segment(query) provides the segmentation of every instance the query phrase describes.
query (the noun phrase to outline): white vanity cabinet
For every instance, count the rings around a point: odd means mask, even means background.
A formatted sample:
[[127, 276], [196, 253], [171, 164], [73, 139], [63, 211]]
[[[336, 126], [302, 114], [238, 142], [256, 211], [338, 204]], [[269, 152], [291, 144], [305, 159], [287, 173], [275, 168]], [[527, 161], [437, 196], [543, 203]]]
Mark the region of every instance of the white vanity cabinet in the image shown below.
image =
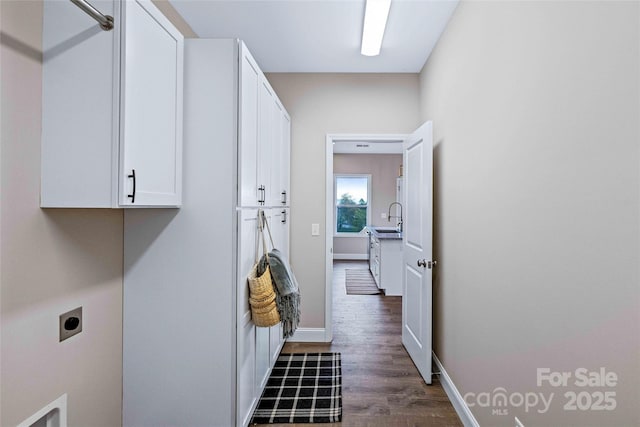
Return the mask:
[[394, 234], [393, 237], [385, 233], [379, 235], [374, 231], [369, 231], [369, 241], [370, 249], [369, 268], [378, 288], [384, 290], [386, 296], [402, 296], [402, 239], [399, 234]]
[[270, 207], [287, 205], [289, 172], [290, 118], [276, 94], [245, 45], [241, 42], [239, 48], [239, 100], [239, 162], [241, 173], [239, 177], [239, 204], [243, 207], [253, 207], [257, 206]]
[[369, 242], [370, 250], [370, 254], [369, 265], [371, 273], [375, 281], [378, 288], [381, 288], [380, 283], [380, 278], [379, 274], [380, 270], [380, 243], [379, 239], [372, 234], [370, 234]]
[[92, 3], [99, 11], [114, 18], [114, 29], [104, 32], [95, 21], [69, 1], [44, 1], [43, 54], [43, 104], [41, 207], [119, 208], [126, 207], [177, 207], [181, 205], [182, 181], [183, 36], [149, 0], [99, 0]]

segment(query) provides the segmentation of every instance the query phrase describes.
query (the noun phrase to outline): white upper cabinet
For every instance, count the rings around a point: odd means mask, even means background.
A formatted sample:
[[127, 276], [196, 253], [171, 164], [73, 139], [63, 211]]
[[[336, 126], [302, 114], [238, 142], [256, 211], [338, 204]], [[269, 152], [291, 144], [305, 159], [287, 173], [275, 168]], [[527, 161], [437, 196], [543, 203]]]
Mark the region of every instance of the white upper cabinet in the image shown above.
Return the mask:
[[149, 0], [111, 1], [91, 2], [97, 9], [114, 17], [114, 30], [102, 31], [96, 22], [69, 1], [44, 2], [43, 59], [43, 110], [41, 207], [79, 207], [102, 208], [135, 207], [177, 207], [181, 205], [182, 155], [183, 36]]
[[244, 206], [257, 206], [259, 197], [258, 184], [258, 111], [259, 106], [258, 99], [261, 82], [261, 72], [259, 68], [244, 43], [240, 43], [239, 110], [239, 182], [239, 205]]
[[274, 94], [267, 81], [263, 79], [260, 84], [259, 99], [258, 143], [258, 188], [259, 192], [258, 199], [258, 203], [265, 206], [271, 205], [273, 200], [274, 184], [272, 180], [272, 171], [278, 166], [272, 163], [273, 159], [272, 152], [276, 144], [273, 133], [274, 122], [273, 124]]
[[120, 121], [121, 143], [120, 198], [120, 205], [167, 206], [180, 206], [182, 151], [183, 37], [150, 2], [137, 0], [123, 2], [125, 10], [123, 17], [123, 57]]
[[244, 44], [240, 42], [239, 111], [239, 205], [243, 207], [253, 207], [257, 206], [270, 207], [288, 205], [288, 201], [284, 202], [284, 193], [283, 180], [289, 178], [289, 143], [284, 139], [289, 138], [290, 130], [289, 117], [274, 91]]
[[281, 199], [280, 201], [283, 206], [290, 206], [290, 166], [291, 134], [291, 123], [290, 118], [286, 111], [282, 107], [281, 124], [282, 134], [280, 156], [280, 163], [287, 166], [281, 169], [280, 176]]

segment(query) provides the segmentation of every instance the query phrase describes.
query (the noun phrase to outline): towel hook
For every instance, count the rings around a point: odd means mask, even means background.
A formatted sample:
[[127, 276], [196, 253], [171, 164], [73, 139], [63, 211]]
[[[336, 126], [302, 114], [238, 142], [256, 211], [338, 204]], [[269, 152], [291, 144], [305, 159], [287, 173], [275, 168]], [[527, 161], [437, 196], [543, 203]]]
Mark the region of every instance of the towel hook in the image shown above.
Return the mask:
[[106, 15], [103, 14], [85, 0], [69, 0], [94, 19], [99, 23], [101, 28], [105, 31], [108, 31], [114, 28], [114, 20], [112, 16]]

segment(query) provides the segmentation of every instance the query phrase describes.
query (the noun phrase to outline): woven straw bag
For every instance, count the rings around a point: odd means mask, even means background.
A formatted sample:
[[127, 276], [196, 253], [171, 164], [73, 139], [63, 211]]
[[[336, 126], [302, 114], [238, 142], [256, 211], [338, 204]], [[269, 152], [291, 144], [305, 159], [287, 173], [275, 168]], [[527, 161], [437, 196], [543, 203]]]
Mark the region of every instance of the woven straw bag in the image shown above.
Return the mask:
[[[276, 293], [273, 285], [268, 262], [266, 268], [262, 275], [258, 275], [258, 252], [256, 249], [256, 261], [248, 277], [250, 296], [249, 301], [252, 314], [252, 320], [255, 325], [261, 327], [269, 327], [277, 325], [281, 321], [276, 302]], [[263, 231], [263, 221], [265, 221], [263, 211], [259, 210], [258, 215], [259, 231], [259, 235], [262, 239], [263, 253], [268, 256]]]

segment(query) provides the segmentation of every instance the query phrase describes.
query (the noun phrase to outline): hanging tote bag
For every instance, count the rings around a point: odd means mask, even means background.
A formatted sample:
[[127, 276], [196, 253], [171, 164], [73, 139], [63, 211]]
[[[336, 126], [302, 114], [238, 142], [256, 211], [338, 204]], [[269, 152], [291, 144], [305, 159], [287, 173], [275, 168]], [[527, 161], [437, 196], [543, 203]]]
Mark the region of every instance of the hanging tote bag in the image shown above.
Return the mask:
[[277, 325], [280, 321], [280, 316], [277, 308], [276, 299], [276, 293], [273, 285], [268, 262], [268, 255], [264, 233], [264, 226], [265, 218], [262, 210], [258, 210], [258, 240], [262, 239], [262, 251], [264, 256], [266, 256], [267, 262], [261, 266], [259, 252], [260, 242], [257, 242], [256, 249], [255, 263], [248, 276], [248, 280], [250, 295], [249, 301], [251, 309], [253, 323], [259, 327], [269, 327]]
[[273, 250], [264, 255], [260, 260], [259, 266], [261, 267], [268, 263], [270, 273], [277, 297], [276, 302], [281, 321], [282, 327], [283, 338], [291, 337], [297, 329], [300, 318], [300, 293], [298, 284], [293, 272], [285, 256], [275, 247], [268, 222], [264, 220], [264, 226], [268, 233]]

